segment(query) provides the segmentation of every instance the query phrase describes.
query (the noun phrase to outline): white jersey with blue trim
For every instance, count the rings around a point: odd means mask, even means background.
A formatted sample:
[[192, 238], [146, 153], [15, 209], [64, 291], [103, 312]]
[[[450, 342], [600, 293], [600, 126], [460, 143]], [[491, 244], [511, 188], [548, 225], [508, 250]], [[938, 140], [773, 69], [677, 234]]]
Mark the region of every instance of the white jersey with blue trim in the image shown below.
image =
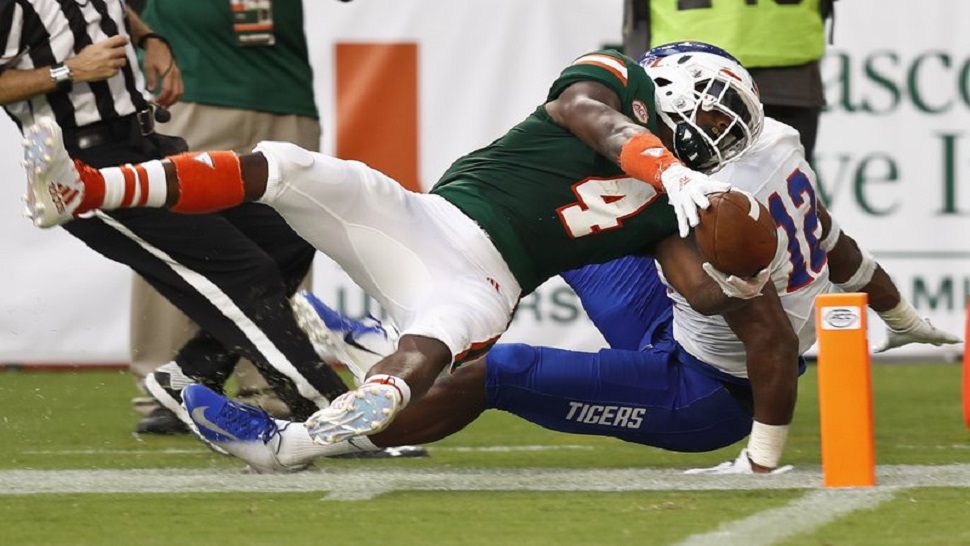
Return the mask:
[[[796, 130], [780, 122], [766, 117], [762, 133], [750, 149], [712, 176], [748, 192], [768, 208], [777, 225], [778, 243], [775, 256], [770, 265], [771, 281], [777, 289], [782, 305], [799, 339], [799, 354], [803, 353], [815, 343], [814, 310], [815, 297], [830, 290], [826, 253], [820, 249], [821, 226], [816, 214], [816, 176], [807, 162]], [[691, 355], [732, 376], [747, 378], [745, 348], [721, 316], [705, 316], [691, 309], [684, 297], [670, 287], [669, 294], [674, 303], [673, 313], [674, 339]]]

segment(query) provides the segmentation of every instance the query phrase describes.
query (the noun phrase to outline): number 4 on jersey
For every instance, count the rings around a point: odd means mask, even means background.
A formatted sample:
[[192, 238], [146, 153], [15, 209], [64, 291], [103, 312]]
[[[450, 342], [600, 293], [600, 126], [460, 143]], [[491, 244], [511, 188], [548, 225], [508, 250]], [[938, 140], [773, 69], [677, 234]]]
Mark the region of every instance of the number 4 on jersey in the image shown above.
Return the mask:
[[648, 183], [632, 178], [624, 178], [606, 179], [590, 178], [574, 184], [572, 189], [579, 202], [556, 209], [559, 216], [571, 238], [577, 238], [622, 227], [622, 220], [638, 213], [650, 204], [658, 195], [655, 189]]

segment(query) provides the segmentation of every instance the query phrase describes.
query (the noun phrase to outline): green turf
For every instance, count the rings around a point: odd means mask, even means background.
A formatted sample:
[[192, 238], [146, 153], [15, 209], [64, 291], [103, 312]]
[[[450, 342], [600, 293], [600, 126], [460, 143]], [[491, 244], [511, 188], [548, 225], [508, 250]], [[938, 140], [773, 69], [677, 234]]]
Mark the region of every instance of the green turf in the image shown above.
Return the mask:
[[[3, 407], [0, 434], [10, 441], [0, 442], [0, 468], [127, 468], [235, 466], [232, 461], [209, 453], [190, 437], [140, 436], [130, 433], [138, 417], [130, 407], [130, 398], [137, 394], [127, 373], [36, 374], [0, 372], [0, 403]], [[489, 412], [467, 430], [435, 445], [441, 448], [430, 461], [367, 462], [372, 465], [388, 464], [511, 467], [536, 466], [572, 468], [605, 467], [685, 467], [718, 462], [736, 454], [737, 446], [706, 454], [675, 454], [606, 438], [559, 434], [547, 431], [505, 413]], [[952, 365], [892, 365], [875, 365], [873, 374], [877, 431], [877, 457], [880, 464], [934, 464], [970, 462], [970, 435], [962, 424], [960, 400], [960, 367]], [[814, 368], [810, 368], [801, 381], [798, 405], [785, 460], [793, 464], [819, 464], [818, 412]], [[447, 448], [496, 446], [559, 445], [563, 449], [548, 451], [495, 453], [455, 451]], [[348, 467], [360, 462], [331, 463]]]
[[859, 511], [819, 529], [808, 536], [801, 536], [782, 544], [789, 546], [830, 545], [851, 544], [857, 546], [945, 546], [970, 545], [970, 523], [967, 518], [970, 513], [970, 490], [955, 488], [913, 489], [898, 492], [892, 500], [872, 510]]
[[[662, 491], [614, 493], [460, 492], [394, 492], [366, 501], [322, 502], [323, 493], [135, 494], [0, 496], [0, 544], [323, 544], [327, 543], [442, 544], [667, 544], [802, 496], [800, 491], [677, 492]], [[130, 432], [137, 419], [129, 404], [136, 392], [127, 373], [42, 374], [9, 372], [0, 374], [0, 469], [189, 468], [240, 468], [239, 462], [212, 454], [190, 437], [137, 437]], [[424, 460], [326, 461], [324, 468], [390, 467], [499, 468], [575, 468], [686, 467], [714, 464], [737, 455], [738, 445], [708, 454], [674, 454], [603, 438], [566, 435], [544, 430], [506, 414], [490, 412], [464, 432], [431, 446], [432, 457]], [[970, 463], [970, 433], [962, 425], [958, 365], [893, 365], [874, 366], [878, 460], [880, 464], [933, 464]], [[792, 538], [789, 544], [970, 544], [970, 489], [907, 489], [874, 510], [856, 512], [810, 533]], [[802, 378], [797, 412], [785, 461], [799, 466], [820, 464], [814, 368]], [[499, 452], [462, 449], [494, 446], [544, 446], [557, 449]], [[161, 525], [166, 531], [160, 535], [143, 531]]]
[[250, 544], [380, 544], [397, 546], [439, 544], [523, 545], [664, 544], [716, 526], [720, 522], [745, 516], [789, 501], [797, 493], [784, 491], [767, 493], [708, 492], [703, 494], [671, 492], [537, 494], [524, 492], [478, 493], [397, 492], [366, 502], [321, 502], [322, 494], [252, 494], [31, 496], [0, 500], [0, 521], [4, 522], [0, 537], [3, 544], [74, 545], [130, 544], [148, 545], [201, 544], [245, 545]]

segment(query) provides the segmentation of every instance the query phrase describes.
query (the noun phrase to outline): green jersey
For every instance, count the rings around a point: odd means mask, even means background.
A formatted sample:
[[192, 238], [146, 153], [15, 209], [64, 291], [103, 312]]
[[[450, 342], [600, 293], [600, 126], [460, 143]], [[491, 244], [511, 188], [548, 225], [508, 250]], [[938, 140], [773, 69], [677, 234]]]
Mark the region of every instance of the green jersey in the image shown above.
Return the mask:
[[[571, 132], [553, 122], [542, 104], [528, 117], [490, 145], [456, 160], [431, 191], [452, 202], [487, 232], [526, 294], [557, 273], [592, 263], [604, 262], [624, 255], [650, 250], [655, 243], [677, 231], [674, 211], [649, 183], [628, 177], [612, 160], [597, 153]], [[546, 102], [556, 99], [569, 85], [583, 80], [603, 83], [620, 97], [623, 114], [656, 133], [657, 119], [654, 109], [654, 85], [634, 60], [614, 51], [601, 51], [581, 56], [562, 72], [550, 89]]]
[[228, 0], [149, 0], [142, 15], [146, 23], [171, 42], [186, 87], [181, 101], [284, 115], [294, 115], [318, 118], [313, 89], [313, 78], [304, 31], [303, 4], [301, 0], [273, 0], [272, 5], [272, 31], [276, 44], [261, 46], [241, 46], [234, 30], [233, 8]]

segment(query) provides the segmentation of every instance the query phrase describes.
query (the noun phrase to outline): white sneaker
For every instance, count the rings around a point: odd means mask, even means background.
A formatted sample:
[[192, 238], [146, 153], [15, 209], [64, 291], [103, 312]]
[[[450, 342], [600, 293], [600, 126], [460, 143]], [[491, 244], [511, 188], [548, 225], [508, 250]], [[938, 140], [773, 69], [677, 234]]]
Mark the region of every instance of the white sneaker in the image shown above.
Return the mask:
[[394, 352], [397, 346], [398, 334], [395, 330], [388, 330], [381, 322], [369, 317], [362, 320], [355, 320], [345, 316], [325, 304], [311, 292], [301, 291], [294, 296], [291, 302], [298, 325], [306, 332], [318, 354], [324, 361], [335, 360], [347, 366], [353, 375], [357, 384], [361, 384], [371, 368], [386, 356]]
[[37, 227], [46, 228], [65, 223], [74, 218], [74, 214], [83, 199], [85, 189], [73, 161], [68, 155], [64, 147], [60, 128], [53, 119], [44, 117], [38, 119], [24, 130], [24, 156], [23, 165], [26, 171], [28, 183], [25, 214]]
[[380, 431], [387, 427], [399, 411], [407, 404], [409, 395], [404, 393], [392, 380], [367, 381], [356, 389], [343, 394], [331, 402], [330, 406], [315, 413], [306, 421], [306, 428], [312, 439], [319, 444], [334, 444], [354, 436], [369, 435]]
[[[264, 410], [233, 401], [201, 385], [195, 384], [187, 387], [183, 392], [184, 406], [195, 422], [196, 428], [207, 441], [249, 464], [252, 469], [258, 473], [295, 472], [306, 468], [309, 464], [287, 465], [281, 463], [278, 456], [282, 440], [280, 423], [267, 414]], [[284, 429], [290, 424], [286, 423]]]

